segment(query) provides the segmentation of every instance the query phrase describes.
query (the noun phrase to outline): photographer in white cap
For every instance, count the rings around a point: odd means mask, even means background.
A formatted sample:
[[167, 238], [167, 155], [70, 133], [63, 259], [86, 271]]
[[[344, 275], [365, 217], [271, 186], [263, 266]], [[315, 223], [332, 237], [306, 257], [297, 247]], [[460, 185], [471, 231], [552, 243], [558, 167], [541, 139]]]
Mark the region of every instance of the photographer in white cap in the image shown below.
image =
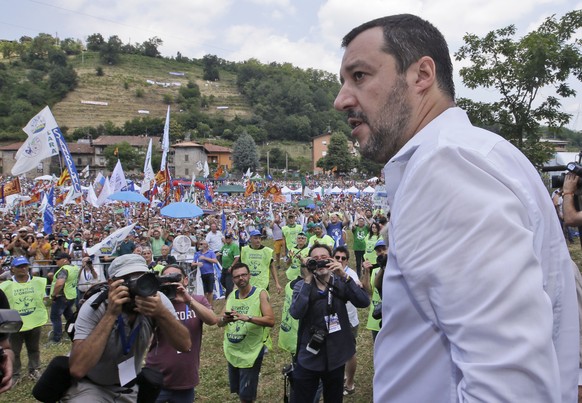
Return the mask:
[[98, 293], [91, 297], [82, 306], [75, 324], [75, 333], [70, 359], [70, 374], [76, 379], [62, 401], [73, 402], [101, 401], [134, 402], [137, 397], [137, 388], [133, 386], [136, 375], [140, 372], [144, 357], [148, 349], [151, 337], [155, 330], [162, 333], [164, 338], [176, 349], [183, 352], [191, 350], [191, 342], [187, 328], [177, 318], [171, 302], [165, 295], [157, 291], [146, 297], [136, 295], [140, 287], [139, 278], [149, 271], [144, 258], [133, 253], [116, 258], [108, 269], [110, 275], [107, 300], [100, 304], [93, 304], [103, 293]]

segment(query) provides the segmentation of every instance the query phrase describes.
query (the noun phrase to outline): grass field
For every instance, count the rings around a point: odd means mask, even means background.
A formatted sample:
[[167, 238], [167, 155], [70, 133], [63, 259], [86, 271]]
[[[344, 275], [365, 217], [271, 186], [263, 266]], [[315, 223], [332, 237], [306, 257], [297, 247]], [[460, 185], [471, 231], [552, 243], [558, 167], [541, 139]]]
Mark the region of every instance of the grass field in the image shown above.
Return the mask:
[[[200, 375], [200, 385], [196, 388], [197, 402], [238, 402], [237, 396], [229, 393], [228, 384], [227, 366], [222, 349], [223, 335], [223, 329], [216, 327], [209, 327], [205, 326], [202, 345]], [[280, 321], [284, 295], [275, 293], [271, 294], [271, 301], [275, 312], [276, 324], [271, 333], [273, 339], [274, 349], [268, 353], [263, 362], [259, 385], [258, 402], [278, 402], [283, 400], [283, 379], [281, 373], [282, 367], [290, 362], [290, 358], [288, 354], [277, 347], [278, 325]], [[358, 367], [356, 375], [356, 394], [344, 398], [345, 402], [372, 402], [373, 359], [372, 354], [373, 346], [370, 331], [366, 330], [365, 326], [368, 310], [364, 309], [360, 311], [360, 327], [357, 341], [358, 351]], [[23, 380], [12, 390], [0, 396], [0, 402], [23, 403], [36, 402], [31, 393], [34, 383], [28, 380]], [[50, 326], [46, 324], [41, 351], [43, 366], [47, 364], [53, 356], [67, 354], [71, 346], [69, 342], [58, 346], [46, 346], [47, 336]], [[577, 240], [576, 243], [569, 245], [571, 256], [578, 266], [582, 268], [582, 250]], [[282, 286], [287, 282], [286, 277], [283, 271], [279, 271], [279, 280]], [[223, 306], [223, 300], [215, 303], [215, 312], [220, 313]], [[27, 361], [26, 354], [23, 348], [22, 358], [24, 367]], [[350, 266], [355, 267], [352, 257]]]

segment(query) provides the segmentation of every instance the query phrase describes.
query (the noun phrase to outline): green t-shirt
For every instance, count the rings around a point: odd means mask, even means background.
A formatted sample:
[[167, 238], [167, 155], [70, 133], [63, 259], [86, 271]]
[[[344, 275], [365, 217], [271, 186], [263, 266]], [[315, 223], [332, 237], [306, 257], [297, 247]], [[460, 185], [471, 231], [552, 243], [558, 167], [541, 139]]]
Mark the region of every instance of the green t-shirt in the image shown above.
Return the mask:
[[303, 249], [299, 249], [295, 246], [289, 251], [292, 256], [291, 260], [291, 264], [286, 271], [286, 276], [289, 280], [293, 280], [300, 276], [301, 265], [301, 261], [299, 257], [304, 258], [308, 256], [309, 249], [306, 245]]
[[364, 257], [364, 259], [369, 261], [370, 263], [375, 264], [376, 262], [377, 256], [375, 251], [374, 248], [378, 240], [381, 239], [380, 236], [376, 235], [366, 236], [366, 247]]
[[359, 226], [355, 226], [352, 228], [353, 238], [353, 251], [366, 251], [366, 238], [369, 232], [369, 228], [365, 225], [361, 227]]
[[230, 268], [232, 265], [236, 256], [240, 256], [240, 249], [237, 243], [236, 244], [234, 241], [229, 244], [225, 243], [220, 251], [222, 255], [221, 262], [223, 268]]

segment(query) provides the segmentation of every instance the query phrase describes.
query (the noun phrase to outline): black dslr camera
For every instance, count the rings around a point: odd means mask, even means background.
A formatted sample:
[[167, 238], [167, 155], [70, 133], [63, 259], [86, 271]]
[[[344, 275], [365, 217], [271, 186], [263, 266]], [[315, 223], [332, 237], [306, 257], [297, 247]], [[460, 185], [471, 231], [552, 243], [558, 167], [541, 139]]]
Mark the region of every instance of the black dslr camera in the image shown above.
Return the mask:
[[129, 289], [129, 292], [132, 297], [137, 296], [146, 297], [154, 295], [158, 290], [162, 292], [170, 299], [176, 298], [176, 286], [168, 283], [173, 283], [180, 282], [182, 278], [181, 274], [177, 273], [163, 276], [158, 276], [152, 272], [148, 272], [134, 279], [125, 280], [123, 284], [125, 286]]
[[[564, 166], [559, 167], [577, 175], [579, 177], [578, 182], [580, 185], [580, 177], [582, 177], [582, 164], [575, 162], [571, 162]], [[552, 176], [551, 181], [551, 188], [559, 188], [563, 187], [565, 176], [565, 172], [560, 175]], [[543, 171], [548, 169], [541, 168]]]
[[330, 264], [330, 260], [326, 259], [327, 260], [319, 260], [311, 259], [307, 261], [306, 266], [309, 272], [314, 272], [319, 268], [326, 267], [329, 262]]
[[309, 342], [306, 347], [306, 350], [314, 355], [318, 354], [322, 346], [325, 342], [326, 337], [328, 333], [324, 330], [316, 328], [312, 328], [312, 336]]

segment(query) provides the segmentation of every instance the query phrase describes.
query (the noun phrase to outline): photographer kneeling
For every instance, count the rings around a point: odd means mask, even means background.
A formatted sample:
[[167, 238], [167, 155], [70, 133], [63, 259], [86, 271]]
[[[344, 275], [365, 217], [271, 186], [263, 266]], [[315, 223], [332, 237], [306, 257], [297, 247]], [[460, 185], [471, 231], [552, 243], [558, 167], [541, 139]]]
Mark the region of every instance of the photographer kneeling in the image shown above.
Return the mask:
[[310, 250], [304, 271], [305, 277], [296, 283], [293, 293], [293, 300], [289, 311], [292, 317], [299, 320], [298, 339], [298, 347], [296, 357], [296, 367], [293, 373], [293, 388], [291, 396], [291, 402], [310, 402], [314, 400], [320, 379], [323, 384], [324, 402], [341, 402], [343, 399], [345, 363], [355, 354], [355, 341], [353, 337], [346, 307], [348, 301], [358, 308], [366, 308], [370, 302], [367, 293], [353, 281], [345, 271], [341, 262], [331, 259], [331, 249], [324, 245], [315, 245]]
[[155, 291], [149, 296], [136, 296], [144, 290], [138, 279], [149, 271], [144, 258], [134, 254], [128, 254], [116, 258], [109, 268], [109, 283], [107, 299], [101, 304], [93, 304], [97, 298], [102, 298], [103, 292], [95, 294], [81, 306], [75, 325], [75, 334], [69, 362], [70, 373], [76, 380], [67, 392], [62, 400], [68, 402], [108, 401], [123, 402], [135, 402], [137, 398], [137, 388], [133, 386], [135, 378], [140, 371], [154, 331], [160, 332], [172, 347], [183, 352], [191, 350], [191, 342], [188, 330], [177, 318], [175, 310], [168, 298], [160, 292]]

